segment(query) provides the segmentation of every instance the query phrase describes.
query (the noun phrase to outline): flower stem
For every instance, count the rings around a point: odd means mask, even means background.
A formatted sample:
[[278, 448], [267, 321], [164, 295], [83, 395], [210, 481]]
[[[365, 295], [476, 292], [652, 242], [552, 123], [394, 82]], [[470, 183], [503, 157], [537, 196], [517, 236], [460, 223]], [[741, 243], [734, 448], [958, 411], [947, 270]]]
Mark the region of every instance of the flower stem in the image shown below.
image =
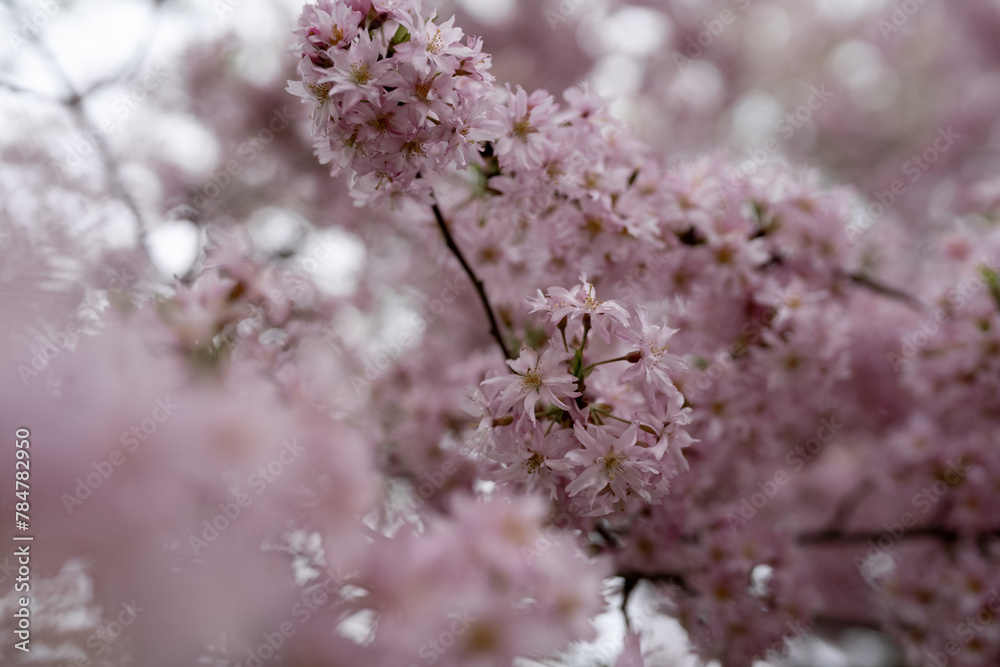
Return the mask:
[[596, 362], [589, 365], [583, 369], [584, 374], [586, 374], [594, 368], [600, 365], [621, 361], [628, 361], [628, 354], [620, 357], [606, 360], [600, 362]]
[[452, 236], [437, 202], [432, 204], [432, 208], [437, 224], [443, 235], [448, 248], [453, 253], [472, 282], [489, 319], [491, 334], [499, 345], [506, 359], [513, 359], [500, 333], [498, 324], [484, 287], [484, 283], [476, 274], [465, 258]]
[[612, 414], [611, 411], [602, 409], [596, 407], [592, 407], [592, 414], [600, 414], [612, 419], [614, 419], [627, 424], [631, 424], [633, 423], [629, 420], [618, 417]]

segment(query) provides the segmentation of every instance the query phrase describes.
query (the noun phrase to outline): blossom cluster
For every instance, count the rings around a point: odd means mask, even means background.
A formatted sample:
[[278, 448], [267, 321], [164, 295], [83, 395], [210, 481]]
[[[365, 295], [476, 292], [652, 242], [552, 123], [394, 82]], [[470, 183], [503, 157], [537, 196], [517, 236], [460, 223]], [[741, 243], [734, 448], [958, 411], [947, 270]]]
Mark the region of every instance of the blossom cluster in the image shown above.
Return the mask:
[[500, 131], [494, 115], [489, 56], [482, 53], [482, 40], [466, 39], [451, 19], [443, 23], [421, 16], [415, 2], [372, 2], [368, 0], [337, 2], [325, 0], [304, 10], [297, 33], [303, 41], [304, 53], [298, 69], [303, 80], [289, 83], [289, 91], [316, 105], [313, 118], [317, 134], [316, 149], [321, 163], [329, 163], [333, 175], [350, 168], [356, 192], [391, 193], [426, 193], [426, 184], [420, 174], [438, 171], [451, 164], [463, 166], [479, 151], [479, 141], [496, 137]]
[[356, 651], [358, 664], [404, 665], [425, 663], [433, 657], [434, 664], [456, 666], [514, 664], [520, 656], [554, 655], [573, 641], [590, 639], [595, 635], [590, 619], [604, 607], [600, 592], [610, 564], [605, 558], [596, 562], [581, 555], [573, 539], [549, 526], [549, 506], [541, 497], [501, 494], [480, 502], [458, 493], [451, 504], [449, 516], [430, 518], [421, 534], [408, 532], [374, 545], [357, 578], [369, 593], [355, 604], [380, 614], [373, 644]]
[[[495, 375], [484, 380], [478, 396], [483, 415], [478, 434], [485, 446], [485, 455], [503, 466], [493, 477], [494, 481], [520, 484], [530, 490], [540, 490], [554, 500], [568, 500], [569, 508], [582, 516], [602, 516], [617, 512], [628, 512], [660, 501], [669, 489], [669, 479], [688, 467], [681, 450], [692, 442], [684, 426], [690, 423], [690, 408], [683, 408], [684, 399], [670, 377], [686, 365], [682, 358], [669, 352], [667, 342], [676, 330], [649, 324], [644, 310], [631, 315], [620, 302], [598, 300], [594, 286], [581, 275], [581, 283], [571, 290], [553, 286], [527, 302], [533, 312], [544, 313], [548, 338], [540, 355], [533, 347], [523, 347], [518, 358], [507, 362], [513, 374]], [[592, 330], [599, 340], [589, 339]], [[610, 358], [597, 360], [599, 353]]]
[[598, 99], [582, 91], [573, 91], [567, 96], [572, 108], [562, 111], [552, 95], [542, 89], [529, 93], [519, 86], [495, 87], [490, 55], [482, 51], [482, 39], [466, 38], [453, 17], [442, 24], [423, 15], [420, 3], [344, 2], [321, 1], [304, 9], [297, 28], [302, 54], [298, 67], [301, 79], [289, 82], [288, 90], [311, 106], [316, 152], [321, 163], [330, 165], [333, 176], [346, 170], [352, 174], [351, 193], [359, 204], [375, 204], [388, 195], [406, 194], [430, 203], [431, 180], [449, 167], [476, 167], [484, 177], [503, 176], [489, 185], [507, 191], [503, 181], [513, 178], [515, 184], [541, 171], [570, 185], [577, 181], [570, 166], [580, 170], [597, 156], [603, 141], [597, 122], [608, 120]]
[[[814, 490], [823, 489], [825, 505], [863, 503], [867, 514], [885, 516], [895, 488], [864, 469], [869, 453], [853, 454], [845, 470], [843, 448], [907, 434], [912, 417], [894, 396], [928, 393], [943, 385], [968, 398], [962, 387], [987, 382], [985, 374], [955, 371], [983, 363], [979, 350], [994, 327], [940, 327], [937, 341], [904, 367], [884, 364], [884, 351], [899, 345], [882, 331], [899, 329], [917, 300], [890, 285], [907, 277], [887, 254], [857, 243], [847, 231], [857, 199], [849, 190], [825, 188], [817, 171], [789, 169], [778, 161], [739, 167], [718, 152], [666, 167], [609, 115], [605, 103], [582, 87], [567, 90], [561, 104], [545, 91], [491, 88], [501, 126], [468, 154], [468, 171], [420, 172], [433, 186], [433, 199], [447, 215], [446, 225], [481, 275], [511, 343], [521, 349], [504, 374], [470, 345], [468, 361], [444, 371], [428, 359], [404, 359], [382, 384], [380, 399], [433, 417], [418, 424], [385, 426], [386, 439], [407, 443], [394, 460], [415, 471], [452, 450], [440, 446], [441, 429], [480, 444], [472, 477], [544, 493], [557, 508], [569, 511], [584, 534], [601, 534], [594, 549], [613, 553], [620, 571], [681, 574], [684, 593], [673, 598], [677, 615], [704, 658], [739, 665], [781, 641], [788, 628], [843, 607], [839, 594], [850, 579], [830, 576], [808, 578], [813, 528], [827, 517], [807, 510]], [[488, 375], [476, 394], [478, 432], [452, 427], [459, 419], [442, 402], [482, 371]], [[974, 449], [965, 426], [938, 431], [955, 457]], [[415, 396], [403, 383], [430, 373], [450, 394]], [[870, 495], [853, 502], [844, 478], [872, 476]], [[918, 491], [929, 482], [910, 464], [899, 473]], [[581, 271], [592, 277], [569, 290], [555, 287], [526, 300], [541, 287], [572, 284]], [[455, 355], [447, 343], [427, 340], [426, 353]], [[981, 502], [965, 481], [955, 492], [964, 502]], [[989, 322], [990, 300], [979, 299], [973, 316]], [[964, 400], [952, 409], [980, 414], [982, 402]], [[355, 183], [355, 196], [377, 204], [375, 193]], [[668, 320], [684, 334], [669, 341], [672, 329], [651, 324]], [[683, 458], [679, 450], [696, 438], [700, 445]], [[878, 469], [900, 470], [895, 454]], [[690, 457], [692, 474], [678, 475]], [[758, 586], [761, 565], [771, 573]], [[319, 133], [338, 131], [326, 122]], [[881, 627], [895, 628], [890, 614]]]

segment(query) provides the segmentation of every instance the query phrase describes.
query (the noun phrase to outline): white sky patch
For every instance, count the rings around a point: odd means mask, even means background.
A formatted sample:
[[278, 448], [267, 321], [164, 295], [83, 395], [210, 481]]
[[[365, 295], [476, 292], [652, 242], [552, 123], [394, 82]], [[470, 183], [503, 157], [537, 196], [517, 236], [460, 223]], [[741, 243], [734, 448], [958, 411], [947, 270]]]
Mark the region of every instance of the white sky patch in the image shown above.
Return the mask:
[[858, 18], [867, 13], [875, 13], [888, 3], [884, 0], [816, 0], [816, 4], [824, 18], [836, 22], [849, 22]]
[[[647, 665], [669, 665], [673, 667], [700, 667], [703, 665], [690, 650], [690, 643], [686, 632], [676, 620], [656, 611], [658, 605], [654, 597], [653, 587], [644, 581], [632, 591], [628, 605], [630, 621], [634, 630], [639, 631], [642, 650]], [[623, 615], [621, 611], [621, 588], [617, 592], [605, 595], [607, 606], [605, 611], [594, 618], [593, 622], [597, 635], [593, 641], [574, 643], [560, 656], [566, 665], [573, 667], [595, 667], [614, 664], [622, 650], [626, 629]], [[520, 659], [514, 663], [518, 667], [542, 667], [554, 663]]]
[[331, 228], [312, 232], [302, 245], [301, 250], [295, 261], [295, 265], [314, 281], [319, 288], [330, 294], [349, 294], [355, 289], [358, 273], [365, 259], [365, 248], [363, 242], [353, 235], [345, 231]]
[[640, 7], [625, 7], [614, 14], [601, 24], [601, 36], [606, 50], [633, 56], [647, 56], [662, 48], [671, 32], [671, 24], [663, 14], [652, 9]]
[[838, 46], [829, 56], [826, 63], [826, 69], [838, 78], [849, 88], [856, 103], [865, 108], [872, 109], [884, 108], [892, 103], [899, 86], [897, 76], [885, 66], [881, 52], [870, 43], [862, 40], [849, 40]]
[[769, 589], [769, 582], [773, 573], [773, 568], [765, 563], [754, 567], [751, 573], [751, 588], [756, 595], [766, 595]]
[[253, 213], [247, 223], [248, 230], [255, 248], [267, 253], [275, 253], [292, 249], [305, 232], [307, 227], [306, 221], [296, 213], [285, 208], [267, 207], [258, 210]]
[[133, 215], [124, 203], [117, 199], [108, 199], [98, 203], [82, 201], [79, 215], [73, 218], [73, 223], [79, 225], [80, 230], [95, 234], [94, 239], [100, 242], [104, 248], [126, 248], [135, 246], [138, 240], [137, 224]]
[[161, 223], [148, 234], [148, 245], [152, 261], [164, 274], [169, 276], [185, 274], [194, 262], [197, 257], [200, 247], [200, 235], [197, 228], [191, 222], [183, 220], [175, 220]]
[[58, 56], [60, 65], [78, 88], [85, 88], [103, 77], [120, 71], [130, 63], [144, 39], [148, 39], [152, 26], [150, 4], [115, 0], [103, 0], [99, 3], [95, 2], [75, 3], [55, 12], [43, 31], [45, 42]]
[[643, 65], [634, 58], [621, 54], [611, 54], [601, 58], [596, 64], [591, 79], [594, 85], [594, 89], [597, 94], [608, 99], [631, 96], [637, 93], [641, 85], [643, 77]]
[[776, 127], [784, 113], [782, 105], [772, 96], [759, 91], [755, 91], [746, 94], [734, 105], [733, 110], [731, 133], [733, 145], [741, 147], [759, 146], [773, 136]]
[[[787, 654], [790, 659], [791, 664], [806, 664], [818, 667], [853, 667], [854, 663], [850, 662], [847, 655], [840, 648], [820, 639], [812, 638], [803, 641], [794, 641], [790, 647]], [[755, 663], [755, 666], [762, 664], [770, 663]]]
[[496, 24], [501, 24], [512, 18], [516, 5], [516, 0], [459, 0], [459, 4], [475, 18], [485, 23]]
[[709, 109], [718, 104], [721, 99], [724, 87], [722, 76], [717, 67], [713, 64], [704, 60], [696, 60], [687, 64], [670, 85], [669, 93], [672, 98], [682, 100], [684, 104], [691, 108], [698, 109]]
[[161, 155], [190, 176], [208, 176], [221, 158], [221, 149], [214, 135], [193, 117], [181, 114], [164, 113], [159, 115], [156, 123], [149, 128], [151, 139], [160, 147]]
[[356, 613], [345, 619], [338, 625], [336, 626], [335, 631], [346, 638], [360, 645], [366, 645], [372, 638], [372, 633], [376, 626], [377, 615], [371, 610], [366, 609]]
[[850, 665], [854, 667], [881, 667], [891, 663], [894, 657], [892, 649], [882, 637], [876, 632], [864, 629], [848, 630], [843, 639], [842, 646]]

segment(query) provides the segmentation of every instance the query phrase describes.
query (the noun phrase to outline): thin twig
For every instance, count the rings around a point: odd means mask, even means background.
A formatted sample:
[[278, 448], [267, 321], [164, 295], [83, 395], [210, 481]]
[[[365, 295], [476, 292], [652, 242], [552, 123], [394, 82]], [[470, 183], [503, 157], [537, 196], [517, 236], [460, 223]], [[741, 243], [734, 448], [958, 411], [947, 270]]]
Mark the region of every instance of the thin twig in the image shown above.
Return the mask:
[[513, 359], [501, 335], [497, 321], [485, 290], [483, 281], [478, 277], [467, 261], [455, 242], [441, 211], [436, 201], [432, 206], [436, 221], [444, 237], [447, 246], [459, 261], [463, 269], [472, 282], [479, 296], [481, 302], [487, 314], [490, 324], [490, 332], [500, 347], [506, 360]]
[[[798, 543], [806, 545], [842, 543], [840, 544], [863, 544], [869, 541], [877, 542], [886, 532], [848, 532], [835, 529], [829, 529], [820, 531], [804, 533], [798, 536]], [[936, 526], [919, 527], [907, 528], [905, 534], [897, 539], [914, 538], [929, 538], [936, 539], [944, 543], [953, 543], [964, 537], [974, 537], [978, 539], [1000, 538], [1000, 529], [977, 531], [962, 531]]]
[[924, 309], [925, 304], [915, 297], [899, 289], [886, 285], [863, 273], [852, 273], [843, 275], [855, 284], [887, 297], [893, 298], [902, 302], [914, 309], [919, 311]]
[[696, 591], [687, 583], [687, 579], [683, 574], [664, 572], [651, 573], [629, 570], [616, 571], [616, 576], [621, 577], [627, 581], [634, 578], [637, 582], [643, 579], [655, 584], [665, 584], [677, 587], [687, 595], [695, 595]]
[[76, 98], [77, 101], [71, 101], [67, 106], [76, 119], [77, 124], [92, 140], [103, 164], [112, 192], [123, 203], [135, 219], [139, 246], [148, 256], [148, 236], [149, 226], [136, 200], [126, 185], [121, 175], [120, 167], [105, 139], [91, 122], [82, 108], [82, 98]]
[[624, 618], [627, 631], [632, 631], [631, 621], [628, 614], [627, 605], [633, 591], [641, 579], [639, 575], [633, 573], [628, 574], [624, 577], [621, 606], [620, 609]]
[[845, 525], [855, 510], [874, 488], [876, 484], [869, 478], [867, 478], [850, 492], [843, 497], [838, 505], [830, 522], [830, 526], [829, 530], [834, 530], [840, 526]]
[[[83, 106], [84, 100], [88, 94], [99, 87], [80, 93], [64, 68], [60, 65], [57, 54], [42, 40], [35, 35], [31, 41], [33, 46], [44, 58], [49, 67], [60, 80], [67, 91], [67, 96], [57, 101], [69, 111], [79, 130], [92, 139], [105, 171], [113, 195], [123, 202], [136, 222], [138, 242], [138, 246], [148, 260], [152, 260], [148, 245], [148, 224], [135, 198], [126, 186], [118, 163], [99, 129], [91, 122]], [[3, 86], [15, 92], [38, 94], [9, 82], [4, 81]], [[13, 3], [6, 0], [4, 1], [15, 13], [20, 9]], [[149, 45], [143, 45], [141, 49], [146, 49]]]

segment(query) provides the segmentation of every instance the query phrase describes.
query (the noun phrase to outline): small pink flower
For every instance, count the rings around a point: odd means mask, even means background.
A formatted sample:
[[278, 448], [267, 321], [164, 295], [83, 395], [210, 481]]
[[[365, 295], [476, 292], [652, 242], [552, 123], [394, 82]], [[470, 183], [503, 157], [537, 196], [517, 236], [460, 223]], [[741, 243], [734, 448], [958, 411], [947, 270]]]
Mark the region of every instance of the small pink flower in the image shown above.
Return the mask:
[[675, 395], [678, 391], [671, 378], [670, 373], [676, 373], [687, 366], [681, 357], [668, 353], [668, 341], [677, 330], [663, 326], [652, 326], [648, 323], [645, 308], [639, 307], [638, 318], [632, 322], [632, 329], [620, 332], [618, 336], [622, 341], [632, 344], [639, 354], [639, 360], [624, 371], [621, 377], [621, 382], [630, 382], [637, 380], [641, 383], [643, 391], [652, 403], [652, 389], [668, 395]]
[[309, 44], [319, 51], [325, 51], [331, 48], [339, 48], [353, 41], [360, 32], [359, 28], [364, 18], [363, 14], [352, 10], [348, 5], [341, 3], [334, 3], [327, 12], [319, 6], [307, 5], [300, 19], [300, 26], [296, 31], [304, 36]]
[[524, 346], [518, 359], [506, 361], [515, 375], [506, 375], [487, 379], [482, 384], [488, 388], [499, 387], [497, 397], [499, 413], [506, 413], [517, 404], [523, 412], [519, 422], [528, 417], [532, 423], [536, 421], [534, 412], [536, 404], [540, 401], [554, 404], [564, 410], [569, 410], [569, 406], [561, 399], [577, 397], [581, 394], [576, 390], [577, 379], [566, 370], [565, 363], [573, 355], [562, 352], [550, 345], [539, 358], [534, 349]]
[[599, 493], [609, 487], [619, 501], [624, 502], [630, 489], [648, 502], [652, 497], [645, 488], [645, 479], [658, 470], [648, 459], [648, 450], [636, 445], [638, 427], [634, 422], [616, 437], [609, 427], [575, 423], [574, 430], [577, 438], [585, 448], [568, 452], [566, 459], [585, 467], [582, 473], [565, 488], [571, 497], [587, 490], [592, 508]]
[[497, 141], [496, 152], [504, 168], [531, 168], [539, 165], [543, 161], [545, 148], [550, 145], [547, 131], [555, 126], [552, 117], [558, 108], [553, 97], [543, 90], [534, 91], [530, 96], [519, 86], [513, 92], [508, 85], [508, 98], [507, 107], [503, 110], [507, 133]]
[[451, 78], [437, 71], [419, 67], [413, 63], [405, 61], [386, 77], [385, 84], [394, 88], [386, 97], [394, 103], [409, 104], [420, 110], [422, 123], [432, 112], [436, 119], [447, 118], [457, 102], [457, 96]]
[[612, 334], [619, 328], [627, 329], [629, 325], [629, 313], [618, 301], [602, 301], [597, 299], [593, 284], [587, 282], [585, 273], [580, 275], [581, 284], [570, 291], [560, 287], [550, 287], [547, 291], [547, 297], [540, 292], [538, 297], [527, 302], [533, 309], [529, 312], [545, 311], [549, 320], [556, 324], [565, 317], [569, 317], [569, 323], [581, 320], [584, 315], [590, 315], [592, 327], [605, 343], [611, 343]]
[[471, 50], [462, 45], [463, 30], [454, 27], [455, 16], [443, 24], [437, 25], [432, 20], [422, 21], [412, 21], [404, 19], [402, 23], [409, 33], [409, 40], [394, 47], [397, 55], [405, 61], [410, 61], [422, 69], [429, 63], [431, 70], [445, 73], [449, 76], [456, 70], [460, 59], [473, 55]]
[[546, 422], [535, 422], [526, 434], [518, 434], [511, 428], [494, 429], [497, 446], [496, 450], [487, 454], [491, 459], [508, 465], [493, 476], [493, 480], [498, 483], [511, 482], [523, 483], [529, 491], [543, 490], [551, 499], [557, 499], [557, 489], [563, 485], [560, 481], [561, 471], [569, 467], [563, 459], [566, 452], [575, 445], [571, 432], [567, 429], [557, 429], [547, 433]]
[[392, 66], [388, 59], [380, 59], [384, 54], [384, 47], [371, 39], [367, 32], [363, 31], [350, 49], [336, 49], [330, 55], [334, 66], [319, 83], [329, 82], [333, 84], [327, 95], [345, 94], [340, 106], [345, 114], [363, 100], [371, 101], [380, 99], [385, 76]]

